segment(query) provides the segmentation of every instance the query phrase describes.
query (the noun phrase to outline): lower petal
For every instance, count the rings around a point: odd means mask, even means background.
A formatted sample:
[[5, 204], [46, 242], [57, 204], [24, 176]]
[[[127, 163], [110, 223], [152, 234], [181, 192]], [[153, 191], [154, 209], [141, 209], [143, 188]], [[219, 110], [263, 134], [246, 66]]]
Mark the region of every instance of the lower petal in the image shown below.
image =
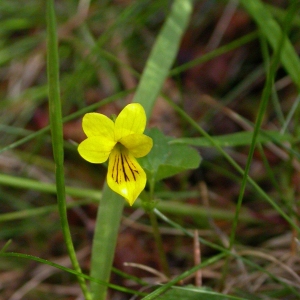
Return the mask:
[[127, 149], [120, 147], [117, 145], [111, 153], [109, 157], [109, 161], [107, 177], [107, 182], [109, 187], [114, 191], [124, 197], [131, 206], [145, 187], [146, 183], [146, 175], [144, 171], [133, 156], [129, 153]]

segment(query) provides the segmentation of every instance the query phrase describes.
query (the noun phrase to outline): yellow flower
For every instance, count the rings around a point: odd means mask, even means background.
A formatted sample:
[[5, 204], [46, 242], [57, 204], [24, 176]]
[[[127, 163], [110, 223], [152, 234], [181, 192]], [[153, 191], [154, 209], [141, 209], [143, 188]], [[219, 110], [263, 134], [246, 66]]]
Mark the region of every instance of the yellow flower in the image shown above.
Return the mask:
[[122, 110], [114, 122], [105, 115], [97, 113], [89, 113], [84, 116], [82, 125], [87, 138], [79, 144], [78, 149], [80, 155], [86, 160], [92, 163], [103, 163], [109, 158], [107, 180], [108, 186], [114, 191], [122, 196], [132, 205], [145, 187], [146, 183], [146, 174], [135, 158], [142, 157], [148, 154], [153, 146], [153, 142], [151, 138], [143, 134], [146, 124], [146, 116], [143, 107], [137, 103], [131, 103]]

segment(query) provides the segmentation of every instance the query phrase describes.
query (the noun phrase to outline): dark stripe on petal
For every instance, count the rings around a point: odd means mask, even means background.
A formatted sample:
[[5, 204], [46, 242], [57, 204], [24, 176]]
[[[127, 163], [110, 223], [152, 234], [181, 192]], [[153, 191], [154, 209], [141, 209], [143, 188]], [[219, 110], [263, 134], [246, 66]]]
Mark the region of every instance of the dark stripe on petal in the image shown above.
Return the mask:
[[132, 162], [133, 161], [131, 161], [125, 157], [125, 160], [128, 166], [128, 168], [129, 168], [134, 179], [136, 182], [136, 174], [134, 172], [138, 173], [137, 174], [139, 173], [135, 166]]
[[[126, 171], [124, 164], [124, 156], [126, 156], [121, 153], [121, 158], [122, 168], [125, 180], [126, 181], [130, 181], [130, 179], [127, 174]], [[126, 158], [125, 159], [126, 161]]]

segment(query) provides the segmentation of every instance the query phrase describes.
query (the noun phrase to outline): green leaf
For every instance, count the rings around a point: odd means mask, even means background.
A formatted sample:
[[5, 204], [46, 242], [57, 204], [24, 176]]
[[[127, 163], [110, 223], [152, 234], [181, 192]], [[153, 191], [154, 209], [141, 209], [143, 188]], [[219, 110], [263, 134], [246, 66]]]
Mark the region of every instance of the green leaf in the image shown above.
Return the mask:
[[[102, 196], [98, 210], [93, 241], [91, 261], [91, 270], [90, 272], [91, 276], [105, 282], [109, 282], [114, 255], [119, 230], [119, 226], [121, 219], [125, 200], [121, 196], [114, 192], [105, 183]], [[91, 285], [91, 291], [93, 299], [106, 299], [107, 287], [106, 285], [102, 285], [92, 282]]]
[[194, 169], [198, 167], [200, 163], [201, 158], [198, 152], [194, 149], [187, 145], [183, 144], [170, 144], [174, 140], [171, 138], [166, 136], [161, 132], [157, 129], [150, 129], [147, 133], [153, 140], [153, 147], [150, 153], [146, 156], [138, 160], [146, 172], [149, 180], [158, 181], [165, 178], [170, 177], [183, 171], [190, 169]]

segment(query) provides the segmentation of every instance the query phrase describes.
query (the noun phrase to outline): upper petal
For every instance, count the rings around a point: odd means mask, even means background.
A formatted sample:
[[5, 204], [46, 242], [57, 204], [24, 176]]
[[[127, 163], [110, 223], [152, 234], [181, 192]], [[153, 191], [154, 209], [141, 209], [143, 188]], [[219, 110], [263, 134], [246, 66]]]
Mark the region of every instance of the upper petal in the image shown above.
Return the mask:
[[79, 154], [86, 160], [92, 163], [101, 163], [105, 162], [108, 158], [112, 150], [116, 143], [108, 139], [101, 137], [101, 138], [97, 136], [91, 136], [93, 137], [89, 137], [79, 144], [78, 149]]
[[109, 157], [109, 161], [107, 177], [107, 182], [109, 187], [114, 191], [124, 197], [131, 206], [145, 187], [146, 183], [146, 175], [144, 171], [133, 156], [124, 148], [120, 151], [121, 147], [116, 146]]
[[115, 137], [117, 141], [123, 137], [130, 134], [141, 134], [144, 132], [146, 124], [146, 115], [144, 109], [141, 104], [135, 103], [131, 103], [126, 106], [120, 113], [116, 119], [115, 124]]
[[152, 148], [153, 144], [153, 139], [143, 134], [132, 134], [124, 137], [119, 140], [120, 143], [125, 146], [134, 157], [142, 157], [148, 154]]
[[88, 113], [83, 116], [82, 126], [84, 131], [88, 138], [89, 137], [96, 136], [100, 136], [105, 138], [107, 139], [114, 140], [114, 122], [106, 116], [102, 114], [96, 113]]

